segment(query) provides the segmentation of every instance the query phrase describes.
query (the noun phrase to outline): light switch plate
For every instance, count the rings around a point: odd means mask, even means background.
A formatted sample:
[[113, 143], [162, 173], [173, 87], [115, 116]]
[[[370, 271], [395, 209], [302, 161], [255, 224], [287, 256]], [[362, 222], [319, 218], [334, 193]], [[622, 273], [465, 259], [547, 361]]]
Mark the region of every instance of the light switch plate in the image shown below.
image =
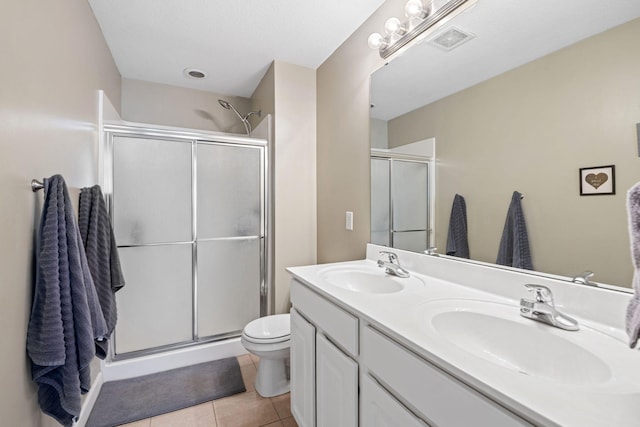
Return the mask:
[[347, 211], [346, 214], [346, 229], [352, 231], [353, 229], [353, 212]]

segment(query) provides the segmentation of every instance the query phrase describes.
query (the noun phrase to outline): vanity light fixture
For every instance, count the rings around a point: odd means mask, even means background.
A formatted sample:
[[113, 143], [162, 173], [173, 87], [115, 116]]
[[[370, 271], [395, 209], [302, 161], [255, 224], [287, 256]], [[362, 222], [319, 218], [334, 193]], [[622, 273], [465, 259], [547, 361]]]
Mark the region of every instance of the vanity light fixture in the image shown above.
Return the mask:
[[386, 58], [393, 54], [425, 32], [427, 30], [433, 27], [456, 11], [460, 12], [477, 0], [450, 0], [441, 7], [437, 9], [433, 10], [423, 4], [422, 0], [408, 0], [404, 9], [406, 20], [402, 22], [397, 18], [393, 17], [388, 19], [385, 23], [384, 28], [385, 36], [378, 33], [371, 34], [368, 39], [368, 44], [370, 48], [378, 50], [381, 57]]

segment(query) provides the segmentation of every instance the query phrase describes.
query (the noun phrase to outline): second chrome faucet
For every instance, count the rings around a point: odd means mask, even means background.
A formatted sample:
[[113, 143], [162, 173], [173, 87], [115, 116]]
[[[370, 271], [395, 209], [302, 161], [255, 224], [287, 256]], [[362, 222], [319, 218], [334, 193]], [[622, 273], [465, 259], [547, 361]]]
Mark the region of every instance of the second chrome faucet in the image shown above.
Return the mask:
[[562, 329], [570, 331], [575, 331], [579, 329], [578, 322], [574, 319], [560, 312], [556, 309], [551, 290], [546, 286], [531, 284], [524, 284], [528, 291], [535, 293], [535, 298], [532, 300], [522, 298], [520, 302], [520, 312], [521, 316], [547, 324]]

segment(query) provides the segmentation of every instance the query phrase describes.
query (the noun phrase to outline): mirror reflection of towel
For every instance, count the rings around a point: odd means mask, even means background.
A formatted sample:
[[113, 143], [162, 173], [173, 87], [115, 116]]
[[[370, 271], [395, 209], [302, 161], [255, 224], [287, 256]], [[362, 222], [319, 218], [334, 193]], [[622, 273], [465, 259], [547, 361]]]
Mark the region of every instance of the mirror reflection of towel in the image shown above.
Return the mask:
[[497, 257], [496, 263], [502, 265], [524, 269], [533, 270], [527, 230], [521, 203], [522, 195], [518, 192], [514, 190], [511, 201], [509, 206]]
[[469, 252], [467, 229], [467, 224], [466, 203], [464, 198], [460, 195], [456, 194], [453, 201], [449, 225], [446, 250], [446, 254], [467, 259], [470, 257]]
[[626, 320], [626, 329], [630, 340], [629, 344], [631, 348], [635, 347], [640, 335], [640, 183], [636, 183], [627, 193], [627, 202], [629, 229], [631, 244], [631, 252], [634, 269], [633, 284], [634, 294], [627, 307]]

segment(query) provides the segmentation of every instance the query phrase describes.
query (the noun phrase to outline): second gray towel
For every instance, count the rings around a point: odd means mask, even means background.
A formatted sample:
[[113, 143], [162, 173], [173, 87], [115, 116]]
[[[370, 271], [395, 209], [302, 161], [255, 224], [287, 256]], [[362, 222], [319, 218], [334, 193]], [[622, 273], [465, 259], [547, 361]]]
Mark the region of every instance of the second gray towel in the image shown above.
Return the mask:
[[[115, 238], [100, 186], [96, 185], [90, 188], [82, 188], [80, 192], [78, 220], [80, 232], [85, 250], [88, 264], [96, 289], [107, 328], [107, 339], [113, 333], [117, 320], [117, 313], [115, 292], [122, 288], [125, 283], [121, 268]], [[96, 356], [102, 359], [106, 357], [108, 346], [108, 340], [96, 341]]]
[[508, 210], [497, 257], [496, 263], [501, 265], [510, 266], [523, 269], [533, 270], [527, 230], [521, 203], [522, 195], [518, 192], [514, 190]]
[[454, 197], [450, 218], [446, 250], [446, 254], [467, 259], [470, 257], [469, 250], [467, 230], [467, 222], [466, 203], [464, 198], [457, 193]]

